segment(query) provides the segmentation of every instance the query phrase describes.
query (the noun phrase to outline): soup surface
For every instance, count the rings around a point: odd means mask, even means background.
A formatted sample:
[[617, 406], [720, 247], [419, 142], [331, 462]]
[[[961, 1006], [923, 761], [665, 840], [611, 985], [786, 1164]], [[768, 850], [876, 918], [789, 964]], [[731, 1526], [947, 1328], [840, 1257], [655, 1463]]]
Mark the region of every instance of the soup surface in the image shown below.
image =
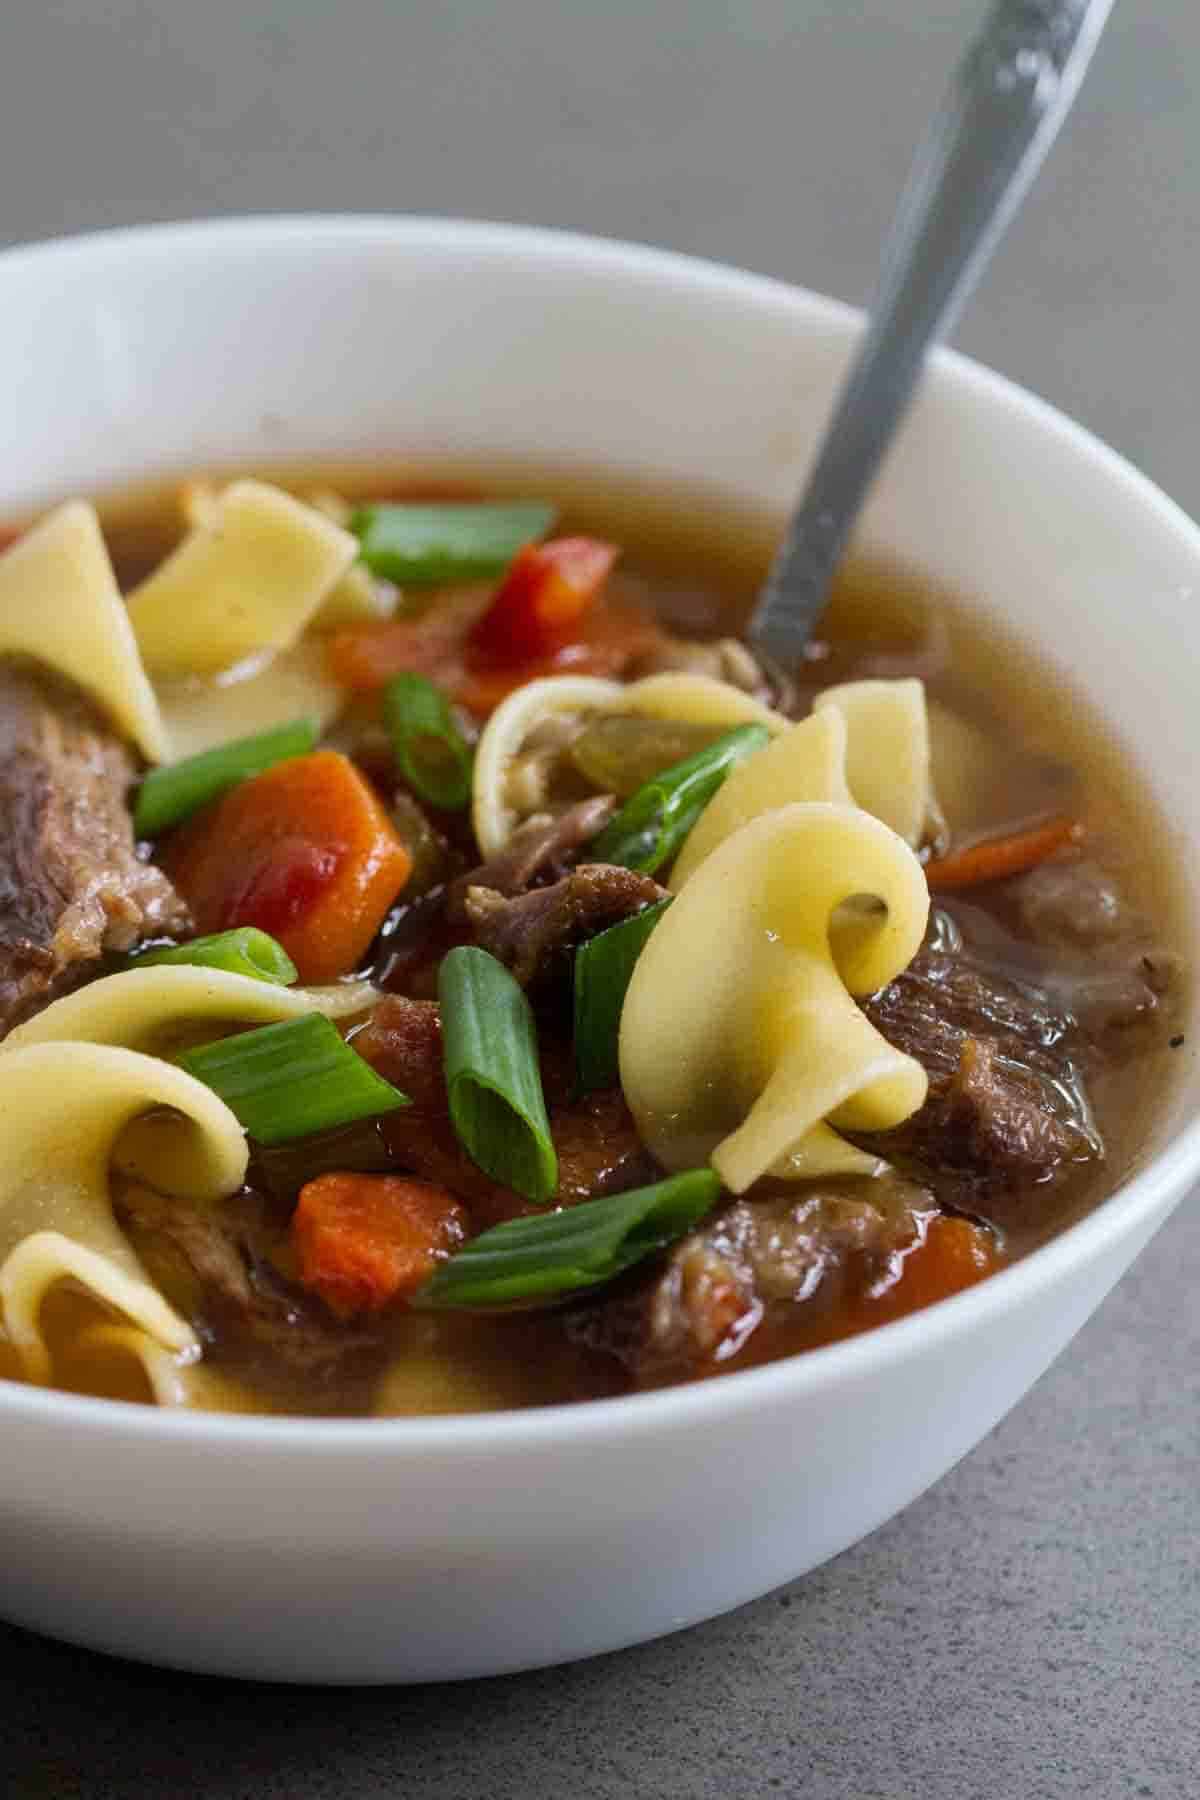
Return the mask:
[[771, 528], [710, 499], [516, 471], [340, 467], [171, 483], [0, 533], [0, 717], [0, 1108], [26, 1123], [0, 1158], [0, 1374], [89, 1393], [223, 1410], [390, 1414], [528, 1407], [708, 1377], [866, 1330], [978, 1281], [1097, 1205], [1136, 1161], [1184, 1024], [1175, 879], [1168, 847], [1119, 748], [1059, 677], [906, 572], [862, 560], [849, 568], [800, 670], [766, 669], [738, 637], [771, 551]]

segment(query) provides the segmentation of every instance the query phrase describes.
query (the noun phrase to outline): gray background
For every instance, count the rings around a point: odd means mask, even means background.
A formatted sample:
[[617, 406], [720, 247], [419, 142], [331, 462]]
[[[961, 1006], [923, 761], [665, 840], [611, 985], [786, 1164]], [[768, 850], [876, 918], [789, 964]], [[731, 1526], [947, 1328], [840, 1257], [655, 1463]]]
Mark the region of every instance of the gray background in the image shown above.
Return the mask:
[[[834, 1800], [982, 1800], [1193, 1796], [1200, 1791], [1199, 1558], [1200, 1210], [1191, 1202], [1019, 1411], [928, 1497], [822, 1571], [725, 1619], [649, 1647], [560, 1670], [462, 1687], [348, 1692], [245, 1688], [124, 1666], [0, 1627], [0, 1792], [7, 1796], [326, 1800], [378, 1796], [824, 1796]], [[858, 302], [868, 296], [880, 237], [911, 149], [983, 0], [418, 0], [30, 0], [0, 0], [0, 243], [141, 219], [295, 209], [409, 210], [528, 220], [653, 241], [767, 271]], [[957, 335], [959, 344], [1091, 424], [1193, 511], [1200, 510], [1196, 439], [1200, 7], [1195, 0], [1121, 0], [1074, 118]]]

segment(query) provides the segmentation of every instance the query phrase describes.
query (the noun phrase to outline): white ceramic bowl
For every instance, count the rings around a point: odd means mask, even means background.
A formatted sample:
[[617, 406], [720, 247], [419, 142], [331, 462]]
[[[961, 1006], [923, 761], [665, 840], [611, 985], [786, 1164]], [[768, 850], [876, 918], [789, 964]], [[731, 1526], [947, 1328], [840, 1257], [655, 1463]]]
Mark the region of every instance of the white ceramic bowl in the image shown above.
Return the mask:
[[[0, 1610], [11, 1619], [103, 1649], [229, 1675], [351, 1682], [472, 1676], [547, 1664], [635, 1642], [723, 1611], [815, 1566], [883, 1522], [947, 1470], [1004, 1415], [1078, 1329], [1200, 1171], [1199, 1076], [1188, 1052], [1140, 1172], [1083, 1222], [1022, 1263], [967, 1293], [850, 1342], [713, 1382], [616, 1401], [506, 1415], [391, 1422], [185, 1417], [0, 1384]], [[0, 258], [0, 517], [45, 499], [189, 464], [367, 453], [510, 455], [694, 480], [784, 508], [793, 495], [860, 321], [842, 306], [761, 279], [651, 251], [549, 233], [434, 221], [311, 218], [153, 228], [16, 251]], [[1198, 706], [1200, 532], [1114, 454], [1035, 400], [967, 362], [940, 357], [871, 505], [864, 535], [1007, 619], [1076, 675], [1140, 760], [1182, 843], [1200, 834], [1200, 795], [1189, 754]]]

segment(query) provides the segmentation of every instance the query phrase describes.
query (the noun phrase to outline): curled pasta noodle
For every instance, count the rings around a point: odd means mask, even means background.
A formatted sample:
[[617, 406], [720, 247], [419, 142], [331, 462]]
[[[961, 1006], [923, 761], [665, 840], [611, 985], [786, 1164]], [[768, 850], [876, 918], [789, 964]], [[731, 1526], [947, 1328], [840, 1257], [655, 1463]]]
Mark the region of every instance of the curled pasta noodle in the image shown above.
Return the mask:
[[931, 787], [929, 727], [923, 682], [915, 677], [891, 680], [873, 679], [839, 684], [820, 692], [814, 703], [814, 717], [831, 710], [841, 713], [846, 725], [845, 778], [857, 804], [895, 830], [912, 847], [919, 845], [934, 809]]
[[733, 729], [744, 724], [762, 724], [774, 735], [787, 730], [788, 720], [742, 689], [711, 676], [685, 672], [665, 672], [639, 679], [622, 688], [608, 710], [673, 721]]
[[45, 1293], [60, 1280], [71, 1279], [173, 1352], [199, 1351], [192, 1331], [148, 1280], [136, 1252], [114, 1219], [109, 1192], [109, 1167], [128, 1128], [151, 1108], [167, 1108], [172, 1151], [155, 1173], [160, 1184], [195, 1197], [212, 1198], [234, 1192], [245, 1177], [247, 1142], [234, 1114], [209, 1088], [169, 1063], [136, 1052], [106, 1045], [55, 1042], [33, 1044], [7, 1052], [0, 1063], [0, 1097], [6, 1125], [0, 1140], [0, 1321], [30, 1380], [48, 1380], [50, 1356], [38, 1322]]
[[196, 526], [150, 577], [127, 596], [129, 616], [147, 668], [158, 677], [217, 672], [267, 651], [278, 651], [293, 646], [322, 603], [357, 557], [357, 540], [320, 513], [270, 484], [250, 480], [235, 482], [221, 493], [210, 517]]
[[306, 639], [271, 659], [263, 668], [244, 673], [237, 680], [161, 682], [157, 691], [173, 759], [181, 759], [304, 716], [312, 719], [323, 734], [334, 722], [345, 705], [345, 694], [328, 673], [325, 648], [319, 640]]
[[720, 844], [749, 821], [792, 801], [819, 801], [858, 806], [880, 819], [912, 846], [919, 843], [934, 807], [931, 791], [929, 733], [923, 684], [915, 679], [845, 683], [822, 692], [810, 717], [781, 731], [768, 746], [733, 769], [691, 831], [672, 871], [670, 884], [677, 892]]
[[509, 802], [507, 786], [512, 766], [534, 729], [553, 718], [602, 709], [624, 692], [618, 683], [595, 677], [561, 676], [532, 681], [514, 690], [492, 713], [477, 744], [472, 783], [472, 823], [477, 842], [485, 860], [499, 853], [520, 820], [517, 810]]
[[510, 776], [523, 749], [537, 729], [554, 718], [610, 712], [732, 729], [746, 723], [764, 723], [774, 734], [786, 729], [787, 721], [742, 690], [711, 677], [685, 673], [663, 673], [625, 685], [596, 677], [568, 676], [549, 677], [526, 684], [509, 695], [492, 714], [477, 745], [473, 779], [473, 827], [484, 858], [498, 854], [520, 821], [521, 811], [510, 790]]
[[316, 1011], [336, 1019], [365, 1012], [377, 997], [377, 990], [365, 981], [320, 988], [284, 987], [247, 976], [207, 967], [178, 964], [133, 968], [95, 981], [58, 999], [12, 1030], [0, 1045], [0, 1082], [3, 1078], [4, 1058], [33, 1044], [72, 1042], [112, 1045], [150, 1055], [165, 1055], [198, 1026], [252, 1026], [278, 1022]]
[[823, 801], [852, 807], [854, 801], [846, 781], [846, 724], [841, 712], [831, 708], [787, 728], [762, 750], [744, 760], [731, 771], [690, 832], [672, 870], [670, 886], [678, 892], [713, 851], [749, 822], [790, 802]]
[[[840, 1131], [878, 1131], [898, 1125], [922, 1104], [928, 1087], [922, 1066], [887, 1043], [853, 1001], [894, 979], [922, 943], [929, 895], [919, 861], [895, 832], [858, 808], [825, 802], [798, 802], [751, 820], [712, 852], [664, 914], [635, 967], [619, 1029], [621, 1083], [644, 1143], [664, 1166], [675, 1171], [709, 1160], [727, 1186], [739, 1194], [766, 1173], [818, 1176], [848, 1167]], [[847, 902], [866, 895], [882, 904], [857, 912], [852, 926], [831, 940], [830, 919]]]
[[71, 679], [94, 700], [153, 763], [168, 755], [167, 734], [119, 591], [94, 508], [83, 501], [62, 504], [0, 556], [0, 653], [18, 653], [33, 657]]
[[79, 1334], [76, 1341], [81, 1351], [130, 1359], [141, 1367], [155, 1403], [164, 1408], [179, 1410], [230, 1410], [230, 1383], [210, 1370], [193, 1349], [171, 1350], [139, 1326], [112, 1321], [92, 1325]]

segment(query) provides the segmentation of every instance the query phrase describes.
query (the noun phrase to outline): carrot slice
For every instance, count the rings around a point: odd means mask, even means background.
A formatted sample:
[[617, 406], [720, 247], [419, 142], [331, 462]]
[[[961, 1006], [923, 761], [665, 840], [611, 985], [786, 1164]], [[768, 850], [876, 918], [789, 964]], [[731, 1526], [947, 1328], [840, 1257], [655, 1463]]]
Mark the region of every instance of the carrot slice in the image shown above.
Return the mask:
[[465, 1241], [468, 1234], [467, 1215], [457, 1200], [444, 1188], [405, 1177], [336, 1172], [319, 1177], [302, 1187], [290, 1228], [301, 1282], [341, 1314], [374, 1311], [412, 1297], [440, 1261]]
[[1062, 815], [1029, 829], [1003, 837], [983, 840], [928, 863], [925, 870], [929, 887], [943, 890], [962, 889], [1024, 873], [1040, 864], [1062, 848], [1082, 839], [1084, 829], [1079, 821]]
[[202, 812], [173, 837], [162, 860], [190, 907], [201, 934], [254, 924], [277, 939], [295, 963], [303, 983], [331, 982], [359, 965], [387, 911], [408, 878], [412, 862], [372, 789], [348, 758], [334, 751], [319, 751], [283, 762], [242, 783]]
[[895, 1284], [880, 1298], [890, 1316], [901, 1316], [972, 1286], [1001, 1265], [1001, 1254], [992, 1234], [973, 1222], [956, 1216], [941, 1215], [931, 1220], [923, 1242], [905, 1257], [901, 1273]]

